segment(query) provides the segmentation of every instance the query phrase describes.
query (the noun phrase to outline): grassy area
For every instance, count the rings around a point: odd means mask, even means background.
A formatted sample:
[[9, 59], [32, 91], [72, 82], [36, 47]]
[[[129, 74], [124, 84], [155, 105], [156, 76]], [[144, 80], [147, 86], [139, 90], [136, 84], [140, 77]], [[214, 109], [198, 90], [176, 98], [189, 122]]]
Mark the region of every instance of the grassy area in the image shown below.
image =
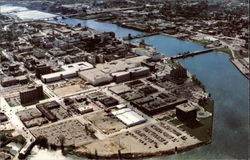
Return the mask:
[[234, 51], [236, 58], [240, 58], [238, 59], [249, 57], [249, 56], [248, 52], [246, 52]]
[[186, 131], [191, 135], [195, 136], [197, 138], [201, 141], [206, 142], [211, 142], [212, 136], [212, 126], [213, 124], [212, 117], [208, 117], [210, 118], [202, 119], [199, 123], [201, 124], [197, 127], [194, 127], [192, 128], [185, 124], [185, 125], [180, 126], [180, 128]]
[[44, 94], [44, 99], [49, 99], [51, 97], [45, 93]]
[[203, 40], [205, 39], [202, 40], [198, 40], [194, 42], [197, 43], [201, 45], [208, 45], [212, 44], [212, 42], [208, 40]]
[[4, 130], [0, 132], [0, 142], [4, 142], [13, 137], [11, 136], [13, 135], [11, 135], [13, 131], [14, 130]]
[[10, 107], [15, 107], [16, 105], [12, 103], [10, 98], [7, 98], [5, 99], [7, 103], [8, 103]]
[[230, 49], [228, 48], [220, 48], [215, 50], [218, 52], [222, 52], [228, 54], [232, 59], [232, 53]]

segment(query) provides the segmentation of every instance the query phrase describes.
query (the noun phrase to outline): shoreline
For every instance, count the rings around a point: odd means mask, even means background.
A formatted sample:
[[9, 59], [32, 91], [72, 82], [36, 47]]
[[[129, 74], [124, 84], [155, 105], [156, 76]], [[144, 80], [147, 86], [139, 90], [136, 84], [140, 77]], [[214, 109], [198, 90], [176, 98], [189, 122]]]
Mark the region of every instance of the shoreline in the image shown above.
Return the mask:
[[202, 142], [192, 145], [186, 147], [178, 148], [178, 149], [176, 152], [175, 149], [159, 151], [155, 152], [147, 152], [141, 153], [143, 152], [137, 153], [120, 153], [108, 155], [96, 155], [91, 153], [85, 152], [76, 152], [74, 151], [70, 154], [80, 157], [84, 157], [93, 159], [105, 159], [110, 158], [121, 159], [123, 158], [128, 159], [132, 159], [145, 158], [158, 157], [170, 155], [176, 154], [188, 151], [205, 145], [211, 144], [211, 140], [210, 142]]
[[[247, 75], [247, 73], [245, 73], [241, 68], [240, 70], [240, 66], [236, 64], [238, 63], [234, 61], [238, 59], [230, 59], [230, 62], [236, 67], [238, 71], [248, 79], [250, 79], [250, 75]], [[249, 70], [248, 73], [249, 74]]]

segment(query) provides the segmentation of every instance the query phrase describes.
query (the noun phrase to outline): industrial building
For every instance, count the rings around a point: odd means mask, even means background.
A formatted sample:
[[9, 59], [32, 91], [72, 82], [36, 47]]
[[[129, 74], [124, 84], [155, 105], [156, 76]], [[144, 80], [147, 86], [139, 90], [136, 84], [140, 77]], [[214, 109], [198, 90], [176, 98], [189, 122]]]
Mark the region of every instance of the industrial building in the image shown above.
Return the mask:
[[82, 71], [78, 73], [79, 77], [80, 77], [89, 83], [90, 83], [94, 86], [105, 84], [106, 84], [112, 81], [113, 79], [110, 75], [106, 74], [98, 69], [94, 68], [96, 69], [85, 70], [87, 71]]
[[148, 97], [142, 97], [144, 98], [137, 99], [132, 102], [133, 105], [143, 112], [149, 115], [153, 115], [166, 111], [170, 109], [174, 109], [175, 106], [183, 103], [187, 102], [187, 100], [183, 98], [179, 98], [177, 99], [173, 97], [174, 98], [164, 99], [163, 99], [159, 97], [146, 96]]
[[8, 87], [14, 85], [20, 84], [24, 84], [28, 83], [29, 80], [27, 76], [20, 76], [16, 77], [11, 76], [7, 77], [3, 77], [1, 81], [1, 85], [4, 87]]
[[122, 84], [114, 86], [113, 86], [109, 88], [109, 90], [118, 95], [132, 91], [132, 89], [126, 85]]
[[115, 111], [113, 111], [112, 114], [125, 124], [125, 125], [129, 127], [133, 126], [146, 122], [146, 119], [141, 116], [135, 112], [133, 111], [129, 108], [125, 108]]
[[120, 83], [128, 81], [131, 79], [130, 76], [130, 72], [126, 71], [119, 71], [121, 72], [117, 72], [110, 74], [114, 77], [114, 81], [117, 83]]
[[115, 98], [111, 97], [106, 97], [98, 99], [99, 101], [107, 107], [111, 107], [112, 106], [120, 104], [119, 103]]
[[93, 65], [87, 62], [77, 62], [79, 63], [68, 64], [70, 65], [65, 65], [61, 67], [63, 71], [47, 74], [41, 76], [41, 80], [45, 83], [48, 83], [58, 81], [63, 79], [72, 78], [77, 76], [77, 72], [87, 70], [93, 68]]
[[118, 72], [123, 71], [125, 71], [130, 68], [133, 68], [141, 66], [142, 65], [140, 64], [150, 58], [147, 56], [138, 56], [133, 58], [123, 59], [115, 60], [111, 62], [102, 64], [97, 64], [96, 67], [97, 68], [103, 72], [109, 74]]
[[93, 107], [89, 106], [82, 106], [78, 108], [77, 107], [78, 112], [82, 114], [88, 113], [93, 111]]
[[57, 118], [51, 111], [51, 109], [60, 107], [60, 105], [55, 101], [50, 101], [52, 102], [48, 102], [36, 105], [36, 107], [49, 121], [54, 122], [58, 119]]
[[1, 81], [1, 85], [4, 87], [6, 87], [18, 84], [18, 80], [14, 77], [4, 77]]

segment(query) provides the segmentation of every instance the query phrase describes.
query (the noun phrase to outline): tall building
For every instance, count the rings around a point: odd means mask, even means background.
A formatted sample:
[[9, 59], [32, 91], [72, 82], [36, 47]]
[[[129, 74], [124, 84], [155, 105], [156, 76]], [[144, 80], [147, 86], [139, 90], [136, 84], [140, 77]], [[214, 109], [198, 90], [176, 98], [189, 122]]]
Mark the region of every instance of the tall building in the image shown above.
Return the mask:
[[21, 104], [26, 104], [38, 101], [39, 100], [44, 98], [43, 87], [42, 85], [38, 85], [34, 86], [31, 86], [26, 89], [28, 90], [21, 91], [20, 94], [20, 98]]

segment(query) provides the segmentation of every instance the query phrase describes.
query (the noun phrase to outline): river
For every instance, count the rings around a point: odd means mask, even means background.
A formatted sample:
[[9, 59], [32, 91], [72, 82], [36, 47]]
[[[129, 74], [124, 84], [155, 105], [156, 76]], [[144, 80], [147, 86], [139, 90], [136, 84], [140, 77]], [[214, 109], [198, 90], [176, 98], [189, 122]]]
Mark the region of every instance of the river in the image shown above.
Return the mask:
[[[194, 149], [190, 151], [170, 156], [151, 158], [152, 160], [171, 159], [248, 159], [248, 143], [249, 111], [248, 104], [249, 98], [248, 85], [248, 81], [233, 65], [229, 60], [229, 56], [222, 53], [210, 52], [210, 53], [199, 55], [181, 60], [178, 61], [193, 74], [195, 74], [200, 81], [205, 85], [207, 91], [211, 93], [214, 100], [215, 100], [214, 111], [214, 117], [213, 140], [211, 144]], [[155, 47], [161, 53], [169, 56], [188, 51], [195, 51], [203, 48], [203, 47], [192, 42], [183, 41], [178, 39], [163, 35], [157, 35], [144, 38], [145, 42]], [[102, 22], [98, 22], [94, 20], [83, 20], [68, 18], [70, 19], [62, 19], [57, 21], [73, 25], [80, 23], [99, 31], [111, 31], [115, 32], [117, 37], [127, 36], [128, 33], [137, 34], [141, 32], [130, 29], [123, 28], [116, 25]], [[63, 159], [65, 160], [80, 159], [75, 157], [63, 157], [59, 151], [52, 151], [35, 149], [28, 158], [31, 160], [40, 160]]]

